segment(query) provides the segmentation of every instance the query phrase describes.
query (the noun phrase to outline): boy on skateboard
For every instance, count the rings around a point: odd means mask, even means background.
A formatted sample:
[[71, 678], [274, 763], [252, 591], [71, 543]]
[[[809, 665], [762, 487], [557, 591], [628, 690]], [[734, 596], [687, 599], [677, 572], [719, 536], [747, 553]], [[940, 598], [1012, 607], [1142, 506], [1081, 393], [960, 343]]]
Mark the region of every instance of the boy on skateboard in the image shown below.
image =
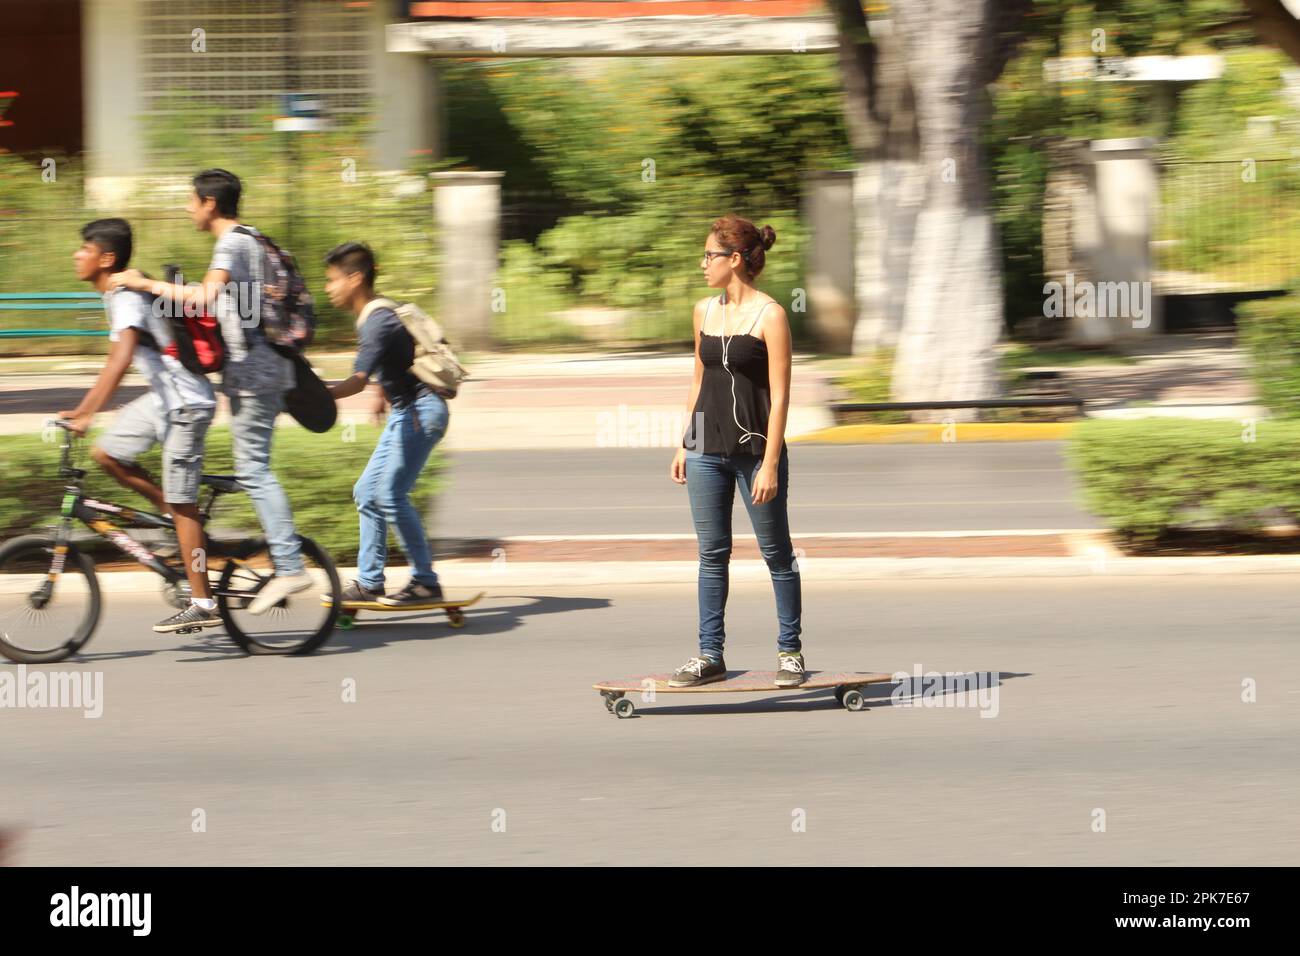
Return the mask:
[[[131, 363], [149, 381], [150, 390], [124, 407], [93, 450], [92, 457], [116, 482], [148, 499], [160, 513], [171, 514], [192, 594], [190, 605], [154, 626], [153, 631], [164, 632], [221, 625], [202, 557], [204, 536], [197, 505], [207, 432], [215, 411], [215, 392], [206, 377], [186, 369], [177, 358], [166, 351], [172, 341], [171, 320], [154, 312], [152, 298], [139, 292], [111, 288], [110, 276], [127, 268], [134, 243], [129, 223], [112, 217], [88, 223], [82, 230], [82, 243], [73, 256], [77, 277], [101, 291], [110, 329], [110, 351], [104, 368], [76, 409], [58, 412], [76, 434], [85, 434], [95, 414], [109, 401]], [[138, 458], [157, 444], [162, 446], [162, 487], [138, 464]]]
[[[373, 454], [352, 492], [360, 523], [358, 578], [342, 591], [342, 602], [377, 602], [388, 607], [418, 607], [444, 600], [420, 515], [408, 497], [432, 451], [447, 429], [449, 413], [445, 399], [411, 372], [416, 344], [389, 302], [375, 293], [376, 265], [372, 251], [364, 244], [348, 241], [326, 255], [326, 290], [331, 304], [357, 315], [358, 348], [353, 375], [329, 387], [335, 401], [362, 392], [372, 376], [377, 378], [392, 409]], [[388, 527], [392, 525], [411, 567], [412, 579], [396, 594], [384, 595]]]

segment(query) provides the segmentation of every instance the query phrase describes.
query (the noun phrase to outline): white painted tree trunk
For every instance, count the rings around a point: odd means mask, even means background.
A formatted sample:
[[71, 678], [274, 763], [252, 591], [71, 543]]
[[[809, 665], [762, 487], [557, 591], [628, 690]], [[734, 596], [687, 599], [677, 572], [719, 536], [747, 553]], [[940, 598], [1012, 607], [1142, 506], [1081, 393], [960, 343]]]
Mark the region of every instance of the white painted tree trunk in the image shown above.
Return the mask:
[[883, 348], [893, 348], [897, 343], [902, 327], [915, 225], [924, 194], [924, 181], [919, 162], [902, 158], [873, 160], [857, 164], [854, 182], [855, 219], [857, 223], [856, 294], [859, 304], [859, 318], [854, 328], [852, 351], [854, 355], [868, 356]]
[[[985, 84], [1001, 68], [995, 23], [998, 0], [895, 0], [893, 7], [911, 69], [925, 180], [925, 195], [912, 242], [907, 295], [894, 372], [893, 397], [899, 401], [988, 399], [1000, 392], [996, 347], [1004, 326], [1000, 253], [988, 198], [987, 175], [978, 140], [987, 102]], [[917, 420], [973, 420], [976, 410], [940, 410], [933, 413], [916, 413]]]

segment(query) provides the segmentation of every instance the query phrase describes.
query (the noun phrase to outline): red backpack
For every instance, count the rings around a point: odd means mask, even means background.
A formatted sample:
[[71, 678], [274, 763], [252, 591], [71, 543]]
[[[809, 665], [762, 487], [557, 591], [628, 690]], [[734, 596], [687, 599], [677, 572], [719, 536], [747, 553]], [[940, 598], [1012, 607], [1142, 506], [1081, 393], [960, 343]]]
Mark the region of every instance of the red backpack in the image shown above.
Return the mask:
[[[184, 307], [172, 300], [155, 300], [153, 304], [154, 314], [167, 317], [170, 324], [171, 342], [161, 349], [162, 353], [177, 359], [184, 368], [198, 375], [219, 371], [224, 367], [226, 351], [217, 318], [206, 311], [202, 306]], [[166, 281], [174, 283], [180, 270], [178, 266], [169, 265], [165, 267]]]

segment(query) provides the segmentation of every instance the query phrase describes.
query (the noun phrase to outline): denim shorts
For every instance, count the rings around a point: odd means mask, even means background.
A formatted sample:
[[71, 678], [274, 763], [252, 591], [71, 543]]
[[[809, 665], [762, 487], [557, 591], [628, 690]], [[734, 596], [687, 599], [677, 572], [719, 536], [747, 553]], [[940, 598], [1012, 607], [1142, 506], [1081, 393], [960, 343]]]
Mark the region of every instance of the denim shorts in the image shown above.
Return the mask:
[[166, 503], [184, 504], [197, 502], [203, 463], [206, 434], [216, 411], [211, 407], [184, 407], [165, 411], [157, 395], [151, 392], [136, 399], [120, 410], [109, 429], [98, 441], [98, 446], [113, 459], [126, 465], [133, 465], [156, 444], [162, 445], [162, 487]]

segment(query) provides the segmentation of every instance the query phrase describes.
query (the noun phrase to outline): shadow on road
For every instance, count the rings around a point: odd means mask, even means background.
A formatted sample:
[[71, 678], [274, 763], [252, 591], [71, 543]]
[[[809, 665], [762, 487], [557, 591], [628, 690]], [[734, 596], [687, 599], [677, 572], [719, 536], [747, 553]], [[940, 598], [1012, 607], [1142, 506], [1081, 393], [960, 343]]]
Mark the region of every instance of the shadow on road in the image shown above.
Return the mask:
[[[530, 616], [606, 608], [612, 603], [606, 598], [558, 597], [531, 595], [493, 595], [493, 601], [513, 600], [519, 603], [481, 608], [473, 607], [465, 610], [465, 627], [457, 629], [450, 626], [443, 610], [400, 612], [361, 612], [357, 624], [350, 630], [335, 629], [328, 642], [311, 657], [319, 657], [373, 650], [403, 641], [441, 639], [451, 637], [480, 638], [515, 631]], [[181, 650], [201, 653], [206, 656], [181, 658], [181, 663], [210, 662], [247, 657], [222, 631], [213, 629], [197, 636]]]

